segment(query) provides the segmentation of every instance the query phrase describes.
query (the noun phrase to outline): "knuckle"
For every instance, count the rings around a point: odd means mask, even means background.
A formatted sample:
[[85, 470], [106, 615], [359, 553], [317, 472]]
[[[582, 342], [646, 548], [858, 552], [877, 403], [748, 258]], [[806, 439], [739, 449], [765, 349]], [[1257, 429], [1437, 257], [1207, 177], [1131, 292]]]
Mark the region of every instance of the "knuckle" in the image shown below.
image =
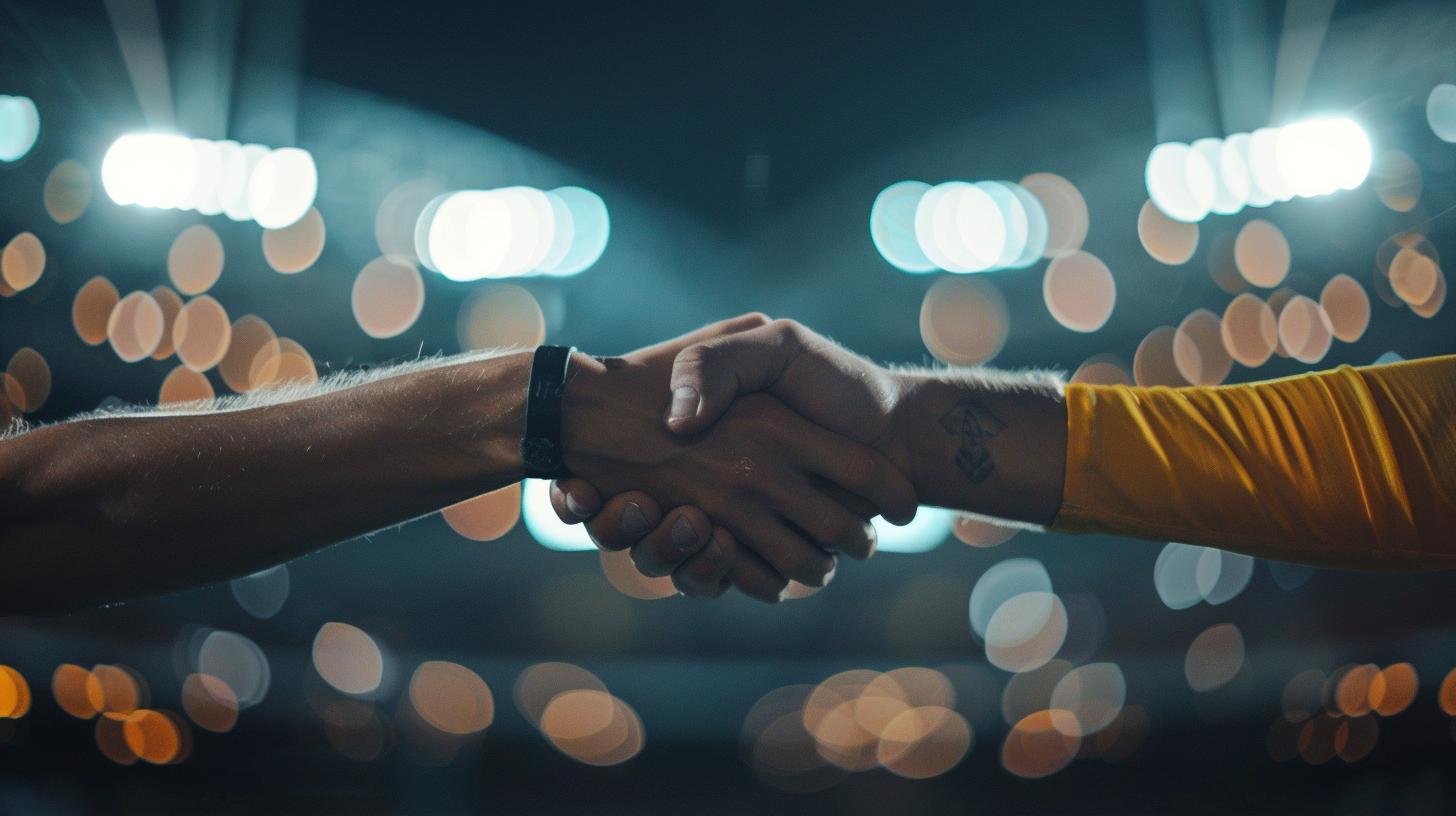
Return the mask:
[[789, 342], [795, 342], [801, 338], [803, 326], [799, 322], [792, 319], [784, 318], [774, 320], [769, 324], [773, 331], [781, 340]]
[[705, 343], [698, 343], [687, 348], [680, 352], [676, 359], [677, 367], [700, 368], [710, 368], [721, 355], [719, 351], [715, 346]]
[[661, 577], [671, 571], [665, 565], [665, 561], [657, 547], [654, 547], [650, 541], [645, 541], [632, 547], [630, 551], [632, 560], [639, 572], [649, 577]]

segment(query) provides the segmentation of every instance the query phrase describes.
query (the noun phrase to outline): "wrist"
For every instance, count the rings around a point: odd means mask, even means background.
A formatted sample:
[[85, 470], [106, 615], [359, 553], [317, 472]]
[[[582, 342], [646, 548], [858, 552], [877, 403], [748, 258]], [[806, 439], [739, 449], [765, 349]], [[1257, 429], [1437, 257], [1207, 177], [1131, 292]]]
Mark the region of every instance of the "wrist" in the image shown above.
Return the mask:
[[599, 359], [577, 352], [572, 358], [563, 397], [562, 448], [564, 464], [574, 474], [590, 479], [603, 462], [651, 464], [657, 461], [648, 452], [657, 449], [653, 441], [667, 436], [662, 426], [667, 410], [667, 370], [657, 372], [622, 358]]
[[[436, 428], [443, 436], [444, 447], [459, 460], [468, 495], [522, 479], [524, 471], [520, 448], [532, 356], [530, 352], [513, 352], [484, 359], [428, 370], [419, 374], [437, 384], [430, 389], [443, 397], [438, 405], [409, 407], [416, 415], [408, 424], [418, 428]], [[429, 416], [428, 422], [419, 418], [421, 414]]]

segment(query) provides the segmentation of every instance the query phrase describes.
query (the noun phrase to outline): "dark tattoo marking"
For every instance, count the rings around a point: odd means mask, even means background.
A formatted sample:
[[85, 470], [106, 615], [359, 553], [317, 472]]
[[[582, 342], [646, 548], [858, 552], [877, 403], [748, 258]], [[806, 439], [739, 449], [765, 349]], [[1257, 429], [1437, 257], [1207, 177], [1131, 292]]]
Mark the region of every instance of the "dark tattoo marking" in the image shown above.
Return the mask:
[[948, 434], [959, 438], [960, 445], [955, 458], [956, 466], [974, 483], [982, 483], [994, 473], [994, 464], [984, 442], [994, 437], [1006, 427], [1005, 423], [970, 397], [963, 397], [940, 421], [941, 425]]

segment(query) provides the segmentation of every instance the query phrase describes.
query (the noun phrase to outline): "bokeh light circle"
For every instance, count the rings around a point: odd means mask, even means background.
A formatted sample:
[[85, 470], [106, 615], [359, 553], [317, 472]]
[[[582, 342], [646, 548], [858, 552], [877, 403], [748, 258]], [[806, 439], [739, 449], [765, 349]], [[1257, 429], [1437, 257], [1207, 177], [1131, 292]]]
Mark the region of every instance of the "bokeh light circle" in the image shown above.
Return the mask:
[[408, 688], [409, 699], [415, 710], [426, 723], [447, 734], [460, 735], [474, 734], [484, 730], [492, 724], [495, 714], [494, 698], [489, 687], [479, 675], [465, 666], [445, 661], [426, 661], [417, 668], [411, 678]]
[[264, 230], [262, 238], [263, 253], [268, 265], [281, 274], [295, 274], [311, 267], [321, 255], [326, 241], [326, 228], [322, 216], [316, 208], [310, 207], [302, 217], [290, 225], [281, 228]]
[[1221, 318], [1209, 310], [1200, 308], [1187, 315], [1177, 328], [1173, 340], [1173, 351], [1174, 363], [1181, 377], [1194, 385], [1208, 386], [1221, 384], [1232, 370], [1232, 360], [1223, 343]]
[[46, 265], [46, 250], [37, 236], [30, 232], [21, 232], [12, 238], [0, 253], [0, 276], [8, 287], [17, 292], [26, 290], [37, 282], [44, 272]]
[[1166, 217], [1150, 199], [1145, 202], [1139, 213], [1137, 224], [1138, 235], [1143, 247], [1155, 260], [1167, 265], [1180, 265], [1187, 262], [1195, 254], [1199, 240], [1199, 226], [1195, 223], [1189, 223]]
[[72, 305], [72, 322], [78, 336], [87, 346], [99, 346], [107, 341], [107, 326], [110, 314], [120, 299], [120, 294], [114, 285], [105, 277], [95, 276], [87, 281], [77, 292]]
[[1363, 335], [1368, 327], [1371, 315], [1370, 300], [1363, 287], [1351, 276], [1342, 273], [1331, 278], [1322, 289], [1319, 301], [1320, 305], [1328, 316], [1335, 338], [1346, 343], [1357, 342]]
[[1189, 384], [1179, 371], [1174, 355], [1174, 344], [1176, 329], [1170, 326], [1161, 326], [1152, 330], [1139, 344], [1135, 352], [1133, 363], [1134, 380], [1138, 386], [1158, 386], [1181, 387]]
[[113, 350], [122, 361], [132, 363], [150, 357], [162, 340], [165, 324], [164, 314], [161, 307], [149, 293], [139, 291], [128, 294], [120, 300], [110, 314], [107, 325], [107, 336]]
[[1183, 143], [1169, 142], [1157, 145], [1150, 153], [1145, 168], [1145, 181], [1149, 197], [1160, 211], [1172, 219], [1191, 223], [1199, 221], [1206, 217], [1214, 203], [1216, 194], [1215, 170], [1204, 156]]
[[514, 527], [519, 520], [521, 511], [521, 484], [516, 482], [499, 489], [468, 499], [445, 508], [441, 512], [445, 521], [457, 534], [474, 541], [492, 541], [502, 537]]
[[899, 271], [915, 273], [934, 271], [936, 266], [920, 249], [920, 244], [916, 237], [916, 208], [931, 186], [922, 181], [901, 181], [881, 190], [869, 210], [869, 236], [882, 258]]
[[372, 637], [356, 626], [339, 622], [327, 622], [316, 633], [312, 647], [312, 657], [314, 668], [329, 685], [346, 694], [359, 695], [367, 694], [378, 689], [383, 679], [384, 661], [380, 648]]
[[312, 156], [308, 151], [292, 147], [273, 149], [260, 158], [250, 173], [247, 188], [247, 205], [253, 220], [266, 229], [282, 229], [302, 219], [313, 204], [317, 190], [317, 170]]
[[35, 103], [29, 98], [22, 96], [0, 95], [0, 161], [9, 162], [17, 161], [28, 153], [39, 138], [40, 126], [40, 117]]
[[1086, 333], [1095, 332], [1103, 326], [1111, 316], [1117, 300], [1116, 283], [1110, 270], [1099, 258], [1085, 251], [1079, 250], [1059, 255], [1049, 263], [1043, 279], [1043, 296], [1048, 310], [1060, 324], [1071, 330]]
[[368, 336], [378, 339], [394, 337], [408, 330], [417, 320], [423, 309], [425, 293], [421, 275], [413, 264], [399, 256], [382, 256], [371, 261], [363, 267], [355, 279], [351, 292], [351, 308], [356, 322]]
[[1333, 328], [1329, 317], [1319, 303], [1303, 295], [1294, 295], [1281, 311], [1279, 317], [1279, 335], [1281, 344], [1291, 357], [1306, 364], [1315, 364], [1323, 359], [1331, 347], [1333, 336]]
[[1086, 239], [1090, 222], [1087, 204], [1079, 189], [1067, 179], [1057, 174], [1043, 172], [1030, 174], [1021, 179], [1020, 186], [1030, 193], [1041, 203], [1047, 221], [1047, 236], [1042, 256], [1051, 259], [1063, 253], [1079, 250]]
[[1231, 359], [1247, 367], [1255, 368], [1264, 364], [1273, 354], [1278, 341], [1278, 323], [1273, 311], [1266, 302], [1251, 293], [1246, 292], [1236, 296], [1225, 309], [1220, 325], [1220, 334], [1223, 345]]
[[1185, 658], [1185, 676], [1189, 685], [1194, 691], [1207, 692], [1222, 687], [1232, 680], [1243, 668], [1245, 655], [1245, 645], [1241, 632], [1235, 624], [1226, 623], [1212, 626], [1200, 633], [1190, 645]]
[[1427, 121], [1433, 133], [1442, 140], [1449, 143], [1456, 143], [1456, 85], [1445, 83], [1435, 85], [1429, 94], [1426, 103], [1426, 113]]
[[462, 351], [502, 348], [532, 348], [544, 341], [546, 330], [544, 312], [533, 294], [527, 288], [514, 284], [497, 284], [476, 291], [463, 302], [457, 318], [457, 335]]
[[74, 160], [66, 159], [56, 165], [48, 175], [43, 188], [43, 201], [48, 214], [58, 224], [72, 223], [83, 215], [89, 205], [93, 192], [92, 178], [85, 166]]
[[1283, 233], [1270, 222], [1260, 219], [1254, 219], [1245, 224], [1235, 240], [1234, 252], [1235, 262], [1240, 273], [1249, 283], [1262, 288], [1274, 288], [1284, 280], [1288, 273], [1291, 259], [1289, 245]]
[[198, 295], [212, 287], [220, 277], [224, 264], [224, 249], [216, 232], [206, 225], [194, 225], [182, 231], [174, 241], [168, 253], [167, 266], [170, 280], [179, 293], [186, 295]]

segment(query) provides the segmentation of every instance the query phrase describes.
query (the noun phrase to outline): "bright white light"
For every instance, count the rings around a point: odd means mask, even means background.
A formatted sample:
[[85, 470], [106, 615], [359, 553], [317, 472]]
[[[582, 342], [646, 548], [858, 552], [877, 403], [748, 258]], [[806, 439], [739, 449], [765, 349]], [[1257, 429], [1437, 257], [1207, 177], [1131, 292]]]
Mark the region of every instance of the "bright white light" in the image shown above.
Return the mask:
[[1254, 131], [1250, 136], [1248, 156], [1251, 175], [1255, 184], [1275, 201], [1288, 201], [1296, 195], [1291, 181], [1284, 176], [1277, 159], [1277, 146], [1279, 138], [1279, 130], [1272, 128], [1261, 128]]
[[903, 526], [895, 526], [876, 516], [872, 521], [877, 537], [877, 552], [913, 553], [926, 552], [938, 546], [951, 535], [955, 513], [940, 508], [919, 507], [913, 521]]
[[905, 181], [890, 185], [878, 195], [871, 209], [870, 226], [871, 240], [884, 259], [899, 270], [917, 274], [938, 269], [961, 274], [1031, 266], [1046, 252], [1051, 230], [1047, 210], [1039, 198], [1019, 184], [999, 181], [949, 181], [933, 186], [917, 181]]
[[592, 191], [577, 186], [565, 186], [550, 191], [562, 200], [571, 212], [573, 227], [572, 243], [563, 260], [554, 267], [543, 266], [541, 272], [551, 276], [569, 276], [578, 274], [594, 265], [605, 251], [609, 240], [611, 229], [610, 217], [604, 200]]
[[1191, 150], [1203, 158], [1213, 170], [1215, 195], [1209, 209], [1214, 213], [1226, 215], [1236, 213], [1246, 205], [1248, 193], [1247, 169], [1243, 165], [1242, 157], [1234, 150], [1227, 150], [1223, 140], [1211, 137], [1198, 140], [1191, 145]]
[[1347, 119], [1315, 119], [1292, 124], [1280, 129], [1276, 143], [1276, 157], [1280, 171], [1300, 196], [1307, 197], [1332, 193], [1340, 189], [1352, 189], [1362, 183], [1369, 172], [1371, 161], [1371, 148], [1368, 139], [1358, 125]]
[[297, 222], [312, 206], [317, 190], [317, 171], [311, 154], [297, 147], [272, 150], [260, 145], [239, 146], [236, 142], [193, 139], [165, 133], [133, 133], [120, 136], [109, 148], [102, 162], [102, 184], [109, 197], [118, 204], [193, 210], [209, 215], [224, 213], [235, 221], [252, 219], [267, 229], [279, 229]]
[[221, 206], [217, 204], [217, 192], [220, 185], [222, 173], [222, 151], [217, 142], [203, 139], [192, 139], [191, 143], [195, 159], [196, 171], [192, 188], [181, 206], [182, 209], [191, 209], [205, 215], [215, 215], [221, 213]]
[[1027, 268], [1040, 259], [1046, 249], [1049, 235], [1049, 222], [1045, 207], [1039, 199], [1019, 184], [1009, 184], [1008, 187], [1020, 202], [1027, 219], [1026, 241], [1021, 254], [1007, 266], [1011, 268]]
[[9, 162], [17, 161], [30, 151], [38, 139], [40, 125], [38, 111], [33, 101], [27, 97], [0, 95], [0, 161]]
[[560, 266], [573, 244], [575, 233], [574, 218], [570, 208], [562, 197], [553, 191], [549, 191], [544, 194], [551, 207], [551, 218], [554, 224], [554, 229], [551, 245], [539, 265], [539, 271], [543, 272]]
[[1216, 191], [1214, 169], [1205, 158], [1185, 144], [1172, 142], [1157, 145], [1150, 154], [1145, 169], [1145, 181], [1149, 196], [1159, 210], [1172, 219], [1191, 223], [1206, 218], [1214, 202]]
[[1229, 137], [1224, 142], [1226, 150], [1237, 154], [1248, 185], [1247, 206], [1261, 208], [1270, 206], [1275, 200], [1274, 196], [1260, 186], [1257, 178], [1253, 175], [1250, 157], [1251, 135], [1243, 132]]
[[[220, 199], [224, 206], [224, 213], [230, 219], [236, 221], [244, 221], [252, 219], [252, 213], [249, 203], [249, 183], [254, 171], [263, 158], [270, 152], [265, 146], [256, 144], [241, 145], [238, 155], [242, 165], [228, 168], [229, 176], [224, 182], [220, 190]], [[236, 178], [231, 177], [235, 171]], [[235, 182], [237, 187], [232, 187]]]
[[299, 148], [288, 147], [273, 150], [259, 160], [249, 179], [247, 201], [254, 220], [261, 226], [268, 229], [280, 229], [291, 225], [303, 217], [313, 204], [317, 191], [317, 170], [311, 154]]
[[506, 220], [507, 252], [501, 266], [487, 276], [494, 277], [512, 277], [530, 275], [550, 251], [555, 226], [551, 220], [552, 211], [549, 201], [541, 190], [518, 186], [499, 189], [492, 193], [509, 211]]
[[1149, 195], [1158, 209], [1173, 219], [1192, 222], [1200, 220], [1210, 212], [1227, 215], [1236, 213], [1245, 206], [1264, 207], [1276, 201], [1287, 201], [1296, 196], [1309, 197], [1359, 187], [1370, 173], [1373, 151], [1369, 138], [1357, 123], [1347, 118], [1333, 117], [1302, 121], [1279, 128], [1261, 128], [1250, 134], [1234, 134], [1226, 139], [1208, 138], [1199, 140], [1190, 147], [1177, 143], [1160, 144], [1151, 151], [1144, 173]]
[[530, 479], [525, 481], [522, 496], [522, 517], [528, 531], [537, 542], [549, 549], [561, 551], [588, 551], [597, 549], [587, 533], [584, 525], [568, 525], [562, 522], [556, 514], [550, 503], [548, 480]]
[[125, 134], [114, 142], [103, 159], [102, 182], [109, 197], [118, 204], [134, 204], [145, 207], [171, 209], [185, 204], [192, 193], [197, 174], [197, 160], [190, 139], [172, 134], [149, 133]]
[[996, 268], [1007, 268], [1020, 258], [1026, 247], [1028, 231], [1028, 218], [1026, 210], [1020, 199], [1013, 193], [1010, 185], [1000, 182], [988, 181], [977, 183], [977, 187], [989, 195], [996, 206], [1003, 229], [1002, 249], [992, 266]]
[[935, 186], [922, 197], [916, 211], [916, 236], [922, 250], [938, 267], [954, 273], [967, 273], [984, 271], [995, 266], [1003, 251], [1006, 240], [1006, 227], [996, 202], [985, 190], [964, 181], [950, 181]]
[[[996, 199], [982, 186], [969, 184], [956, 187], [949, 201], [954, 201], [954, 222], [957, 240], [952, 237], [946, 250], [953, 253], [965, 250], [958, 260], [972, 271], [986, 270], [997, 266], [1004, 252], [1008, 236], [1008, 228]], [[1018, 247], [1008, 260], [1013, 259], [1020, 253]]]
[[928, 184], [918, 181], [901, 181], [887, 187], [875, 198], [870, 215], [870, 232], [872, 241], [883, 258], [893, 266], [905, 272], [915, 274], [933, 271], [937, 267], [920, 248], [915, 233], [916, 210], [921, 199], [930, 188]]
[[432, 250], [442, 273], [453, 280], [465, 281], [486, 278], [501, 278], [520, 273], [510, 265], [520, 266], [522, 259], [521, 242], [513, 233], [520, 212], [512, 210], [510, 196], [502, 191], [464, 191], [443, 205], [436, 215], [436, 223], [431, 232], [432, 247], [438, 241], [441, 248]]

